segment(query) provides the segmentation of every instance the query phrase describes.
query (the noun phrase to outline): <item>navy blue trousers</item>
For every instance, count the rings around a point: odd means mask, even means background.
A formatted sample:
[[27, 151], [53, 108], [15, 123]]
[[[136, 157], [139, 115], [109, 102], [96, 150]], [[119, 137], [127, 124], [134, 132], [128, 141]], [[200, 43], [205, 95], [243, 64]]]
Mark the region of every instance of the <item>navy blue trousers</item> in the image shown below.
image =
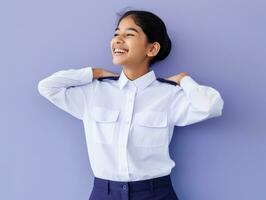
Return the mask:
[[165, 176], [159, 177], [151, 179], [135, 181], [125, 182], [115, 181], [103, 179], [94, 176], [94, 183], [92, 191], [90, 195], [89, 200], [179, 200], [177, 195], [174, 190], [170, 176], [169, 174]]

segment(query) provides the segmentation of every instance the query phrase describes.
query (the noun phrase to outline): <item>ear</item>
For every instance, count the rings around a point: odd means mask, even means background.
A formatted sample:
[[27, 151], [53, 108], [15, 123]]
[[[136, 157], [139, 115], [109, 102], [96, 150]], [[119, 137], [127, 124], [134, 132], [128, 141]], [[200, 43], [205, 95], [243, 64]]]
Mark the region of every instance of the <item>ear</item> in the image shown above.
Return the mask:
[[153, 57], [157, 55], [160, 49], [160, 44], [157, 42], [155, 42], [149, 45], [150, 46], [148, 50], [147, 55], [149, 57]]

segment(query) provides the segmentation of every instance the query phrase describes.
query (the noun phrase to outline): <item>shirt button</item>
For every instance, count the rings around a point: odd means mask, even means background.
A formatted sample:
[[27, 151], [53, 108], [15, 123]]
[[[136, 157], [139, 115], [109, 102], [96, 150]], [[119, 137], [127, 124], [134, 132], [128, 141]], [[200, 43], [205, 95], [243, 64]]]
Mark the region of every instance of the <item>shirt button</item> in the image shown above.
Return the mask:
[[123, 185], [123, 190], [126, 190], [127, 188], [127, 186], [125, 185]]

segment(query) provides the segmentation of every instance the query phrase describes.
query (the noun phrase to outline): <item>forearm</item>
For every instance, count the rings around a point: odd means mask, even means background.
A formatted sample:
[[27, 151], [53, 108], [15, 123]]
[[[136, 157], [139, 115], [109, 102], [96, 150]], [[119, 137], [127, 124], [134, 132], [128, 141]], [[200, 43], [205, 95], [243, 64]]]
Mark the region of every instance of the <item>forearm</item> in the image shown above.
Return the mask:
[[47, 97], [51, 96], [49, 95], [54, 95], [62, 90], [64, 90], [70, 87], [71, 86], [77, 86], [86, 84], [91, 82], [93, 78], [92, 69], [91, 67], [82, 67], [84, 68], [75, 69], [71, 69], [61, 70], [57, 72], [56, 72], [49, 76], [39, 81], [38, 85], [38, 89], [41, 94]]

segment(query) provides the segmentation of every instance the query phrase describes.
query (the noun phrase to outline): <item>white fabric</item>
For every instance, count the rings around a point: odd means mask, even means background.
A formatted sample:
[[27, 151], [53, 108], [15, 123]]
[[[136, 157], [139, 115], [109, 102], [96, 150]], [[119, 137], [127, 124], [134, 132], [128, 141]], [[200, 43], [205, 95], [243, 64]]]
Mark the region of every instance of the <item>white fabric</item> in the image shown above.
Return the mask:
[[92, 169], [95, 176], [100, 178], [118, 181], [130, 181], [143, 180], [162, 176], [170, 174], [171, 170], [176, 164], [169, 156], [169, 144], [173, 135], [174, 126], [184, 126], [222, 115], [222, 111], [224, 103], [219, 92], [210, 86], [199, 85], [196, 81], [189, 76], [184, 77], [181, 81], [180, 86], [157, 81], [155, 73], [150, 67], [149, 72], [132, 81], [128, 79], [122, 69], [119, 80], [103, 79], [102, 81], [93, 78], [92, 67], [84, 67], [77, 69], [69, 69], [56, 72], [40, 81], [38, 85], [38, 89], [39, 93], [53, 104], [77, 118], [83, 121], [89, 157]]

